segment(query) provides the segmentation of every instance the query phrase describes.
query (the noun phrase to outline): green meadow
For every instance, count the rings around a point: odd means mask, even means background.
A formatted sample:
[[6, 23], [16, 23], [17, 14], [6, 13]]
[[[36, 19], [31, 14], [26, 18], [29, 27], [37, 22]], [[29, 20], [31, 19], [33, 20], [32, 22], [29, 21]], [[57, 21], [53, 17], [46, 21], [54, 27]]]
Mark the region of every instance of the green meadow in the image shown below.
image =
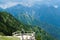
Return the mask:
[[0, 36], [0, 40], [19, 40], [19, 38], [11, 36]]

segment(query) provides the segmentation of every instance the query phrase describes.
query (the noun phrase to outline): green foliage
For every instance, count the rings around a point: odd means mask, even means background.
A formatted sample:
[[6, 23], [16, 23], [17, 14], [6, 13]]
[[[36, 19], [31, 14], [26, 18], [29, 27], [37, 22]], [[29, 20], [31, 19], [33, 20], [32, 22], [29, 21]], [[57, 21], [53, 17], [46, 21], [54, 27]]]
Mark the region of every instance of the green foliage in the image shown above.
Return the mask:
[[[12, 33], [19, 30], [20, 32], [22, 29], [23, 28], [25, 32], [30, 31], [28, 32], [34, 31], [36, 35], [35, 34], [36, 40], [55, 40], [55, 39], [43, 30], [38, 26], [33, 26], [25, 24], [24, 24], [13, 17], [13, 16], [6, 12], [0, 12], [0, 32], [1, 32], [5, 35], [12, 35]], [[2, 34], [1, 33], [1, 35], [2, 35]]]
[[18, 22], [13, 16], [8, 13], [4, 12], [0, 12], [0, 31], [4, 33], [6, 35], [12, 35], [12, 32], [16, 31], [17, 29], [18, 31], [18, 27], [20, 26], [19, 20]]

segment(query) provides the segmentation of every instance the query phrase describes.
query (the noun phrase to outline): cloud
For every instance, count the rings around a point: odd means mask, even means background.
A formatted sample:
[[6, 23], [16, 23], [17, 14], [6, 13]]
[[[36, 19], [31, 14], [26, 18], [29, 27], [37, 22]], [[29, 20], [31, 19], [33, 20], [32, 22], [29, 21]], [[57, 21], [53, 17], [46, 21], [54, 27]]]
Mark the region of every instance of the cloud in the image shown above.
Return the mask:
[[8, 1], [4, 0], [6, 1], [6, 3], [1, 1], [3, 3], [0, 3], [0, 7], [4, 9], [14, 6], [18, 4], [22, 4], [20, 5], [31, 7], [34, 3], [35, 2], [31, 0], [23, 1], [13, 1], [15, 0], [11, 1], [10, 0]]
[[20, 4], [24, 6], [30, 7], [34, 5], [33, 4], [22, 2], [17, 3]]
[[[37, 5], [44, 4], [48, 6], [52, 5], [59, 4], [60, 1], [58, 0], [57, 1], [53, 0], [0, 0], [0, 7], [5, 9], [16, 5], [19, 4], [23, 5], [24, 6], [30, 7], [34, 5], [35, 4], [39, 4]], [[56, 8], [58, 7], [56, 6], [55, 6]]]
[[9, 2], [21, 2], [23, 0], [0, 0], [0, 2], [4, 3]]
[[17, 5], [19, 3], [16, 2], [12, 3], [14, 2], [10, 2], [5, 4], [0, 4], [0, 7], [4, 9]]
[[58, 5], [54, 5], [54, 8], [58, 8], [59, 6]]

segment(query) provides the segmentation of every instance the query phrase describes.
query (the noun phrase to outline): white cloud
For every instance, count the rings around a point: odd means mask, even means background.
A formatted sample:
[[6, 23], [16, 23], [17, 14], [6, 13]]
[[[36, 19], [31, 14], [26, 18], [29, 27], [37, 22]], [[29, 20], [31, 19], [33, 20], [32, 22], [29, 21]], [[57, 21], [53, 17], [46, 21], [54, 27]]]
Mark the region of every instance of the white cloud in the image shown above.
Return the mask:
[[22, 2], [18, 3], [24, 6], [31, 7], [33, 4], [26, 3]]
[[54, 5], [54, 8], [58, 8], [59, 6], [58, 5]]
[[[43, 4], [44, 4], [48, 6], [49, 8], [52, 4], [52, 7], [55, 2], [56, 4], [56, 1], [48, 0], [28, 0], [16, 1], [12, 0], [14, 1], [7, 2], [2, 4], [0, 4], [0, 7], [4, 9], [14, 6], [18, 4], [20, 4], [24, 6], [30, 7], [34, 5], [35, 4], [40, 4], [38, 5]], [[53, 6], [56, 8], [58, 8], [58, 6], [56, 5]], [[58, 1], [57, 0], [57, 2], [58, 2]]]
[[4, 9], [17, 5], [19, 3], [13, 2], [15, 3], [12, 2], [11, 2], [4, 4], [0, 4], [0, 7]]
[[31, 7], [33, 4], [25, 2], [9, 2], [8, 4], [8, 2], [4, 4], [0, 4], [0, 7], [4, 9], [14, 6], [18, 4], [20, 4], [24, 6]]
[[44, 1], [42, 0], [35, 0], [38, 1]]

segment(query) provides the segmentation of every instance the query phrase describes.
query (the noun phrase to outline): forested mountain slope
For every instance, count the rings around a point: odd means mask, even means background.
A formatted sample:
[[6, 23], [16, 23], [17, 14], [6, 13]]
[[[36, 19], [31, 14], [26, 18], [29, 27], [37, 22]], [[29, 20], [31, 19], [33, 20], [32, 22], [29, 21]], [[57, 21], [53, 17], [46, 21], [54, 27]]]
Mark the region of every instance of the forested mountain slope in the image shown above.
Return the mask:
[[27, 31], [32, 32], [30, 31], [34, 31], [36, 35], [35, 34], [36, 40], [42, 40], [40, 39], [45, 40], [57, 40], [54, 38], [42, 29], [38, 26], [34, 26], [25, 24], [19, 21], [11, 15], [9, 13], [5, 12], [0, 12], [0, 35], [5, 35], [9, 36], [7, 35], [11, 36], [13, 32], [17, 31], [21, 31], [22, 29], [22, 27], [25, 31], [26, 32]]

